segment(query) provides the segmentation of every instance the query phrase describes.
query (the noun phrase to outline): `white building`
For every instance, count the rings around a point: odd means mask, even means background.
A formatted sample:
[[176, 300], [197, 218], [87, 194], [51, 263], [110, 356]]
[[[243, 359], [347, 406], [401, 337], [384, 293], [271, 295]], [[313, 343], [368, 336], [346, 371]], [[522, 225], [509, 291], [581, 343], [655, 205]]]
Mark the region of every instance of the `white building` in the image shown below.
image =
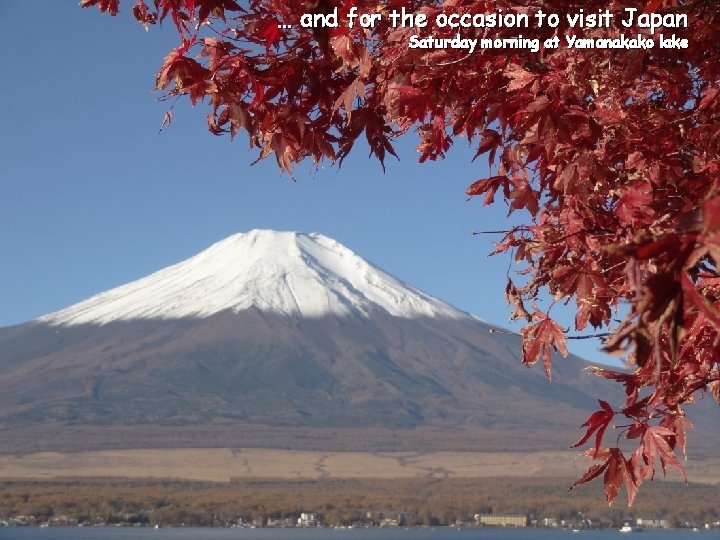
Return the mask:
[[478, 525], [502, 527], [527, 527], [527, 516], [523, 515], [512, 515], [490, 514], [475, 514], [474, 519]]
[[644, 528], [662, 528], [664, 529], [669, 528], [669, 522], [665, 519], [650, 519], [638, 518], [636, 521], [637, 526]]
[[299, 518], [297, 522], [300, 527], [317, 527], [317, 514], [311, 512], [309, 513], [301, 513]]

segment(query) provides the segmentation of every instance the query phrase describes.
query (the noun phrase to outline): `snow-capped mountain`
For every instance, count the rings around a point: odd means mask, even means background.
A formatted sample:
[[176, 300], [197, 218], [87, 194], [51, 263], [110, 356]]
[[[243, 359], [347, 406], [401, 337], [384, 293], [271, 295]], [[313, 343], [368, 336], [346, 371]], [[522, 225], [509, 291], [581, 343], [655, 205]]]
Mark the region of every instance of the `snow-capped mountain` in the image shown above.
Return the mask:
[[12, 451], [153, 446], [238, 446], [377, 450], [386, 449], [557, 449], [557, 440], [574, 432], [596, 406], [595, 396], [609, 396], [603, 382], [582, 372], [587, 365], [578, 359], [556, 361], [552, 385], [541, 370], [521, 366], [519, 337], [501, 332], [490, 333], [491, 326], [390, 276], [335, 241], [321, 235], [259, 230], [228, 237], [188, 260], [26, 324], [0, 329], [0, 439], [12, 442]]
[[317, 233], [307, 234], [266, 230], [254, 230], [226, 238], [193, 257], [139, 280], [99, 294], [68, 308], [41, 318], [40, 322], [57, 325], [97, 324], [136, 319], [176, 319], [190, 317], [206, 317], [227, 310], [237, 313], [253, 307], [276, 314], [307, 317], [319, 317], [331, 314], [342, 316], [353, 314], [367, 316], [378, 310], [399, 317], [431, 317], [464, 318], [470, 316], [447, 304], [407, 285], [366, 261], [336, 241]]

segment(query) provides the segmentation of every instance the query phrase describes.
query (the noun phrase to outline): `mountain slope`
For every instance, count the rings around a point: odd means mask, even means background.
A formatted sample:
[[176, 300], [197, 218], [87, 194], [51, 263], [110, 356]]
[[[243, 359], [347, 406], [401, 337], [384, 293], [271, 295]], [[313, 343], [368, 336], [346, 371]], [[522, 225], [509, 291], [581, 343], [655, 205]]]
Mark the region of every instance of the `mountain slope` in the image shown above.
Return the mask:
[[[71, 422], [184, 423], [221, 417], [258, 423], [286, 425], [412, 427], [449, 418], [456, 424], [490, 425], [504, 420], [518, 426], [552, 422], [552, 415], [565, 416], [578, 407], [588, 411], [594, 404], [591, 392], [597, 389], [595, 380], [579, 372], [582, 363], [559, 367], [558, 382], [548, 383], [539, 370], [527, 370], [516, 361], [517, 340], [492, 338], [484, 324], [471, 320], [400, 319], [379, 312], [371, 319], [297, 319], [265, 313], [255, 309], [238, 314], [227, 312], [204, 319], [108, 323], [102, 326], [82, 325], [55, 328], [31, 323], [13, 338], [0, 333], [0, 347], [5, 351], [21, 349], [16, 340], [35, 343], [28, 352], [4, 355], [4, 374], [0, 376], [0, 409], [7, 424], [22, 424], [50, 417]], [[529, 405], [528, 395], [539, 401]]]

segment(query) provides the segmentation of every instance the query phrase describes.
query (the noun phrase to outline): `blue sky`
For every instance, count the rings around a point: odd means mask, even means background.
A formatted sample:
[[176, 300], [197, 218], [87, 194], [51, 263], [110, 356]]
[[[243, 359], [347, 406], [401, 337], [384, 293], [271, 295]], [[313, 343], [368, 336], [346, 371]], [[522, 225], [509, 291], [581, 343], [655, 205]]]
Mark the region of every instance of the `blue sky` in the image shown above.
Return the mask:
[[[471, 163], [468, 143], [459, 139], [444, 162], [417, 164], [414, 134], [398, 142], [399, 161], [389, 158], [386, 172], [361, 148], [339, 168], [328, 165], [318, 170], [299, 166], [295, 181], [279, 173], [273, 158], [251, 167], [257, 151], [248, 151], [247, 138], [241, 134], [234, 142], [211, 135], [205, 127], [206, 106], [193, 107], [178, 101], [172, 126], [157, 134], [169, 102], [159, 102], [153, 91], [155, 73], [177, 38], [170, 26], [145, 30], [132, 19], [130, 0], [121, 3], [121, 13], [115, 18], [79, 7], [77, 1], [26, 1], [0, 3], [0, 20], [5, 21], [6, 46], [1, 49], [0, 101], [4, 118], [0, 124], [0, 250], [0, 327], [20, 323], [62, 308], [101, 291], [141, 277], [190, 256], [230, 234], [256, 228], [320, 232], [342, 242], [362, 256], [405, 281], [490, 322], [506, 326], [510, 310], [503, 298], [509, 259], [502, 256], [488, 258], [494, 235], [471, 236], [471, 231], [505, 228], [509, 224], [503, 204], [484, 208], [479, 200], [467, 201], [465, 187], [486, 174], [486, 161]], [[595, 362], [605, 359], [594, 342], [571, 343], [572, 350]]]

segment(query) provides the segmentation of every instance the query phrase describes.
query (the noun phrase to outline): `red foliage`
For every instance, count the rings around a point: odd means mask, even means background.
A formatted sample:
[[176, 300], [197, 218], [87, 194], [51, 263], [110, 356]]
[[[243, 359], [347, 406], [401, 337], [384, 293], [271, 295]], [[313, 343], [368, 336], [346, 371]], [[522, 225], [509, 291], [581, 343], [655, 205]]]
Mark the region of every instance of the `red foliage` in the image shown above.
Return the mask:
[[[575, 330], [607, 328], [604, 350], [625, 356], [632, 371], [595, 370], [596, 374], [623, 383], [628, 400], [614, 409], [604, 402], [585, 424], [589, 429], [578, 445], [596, 436], [588, 456], [600, 460], [578, 483], [603, 475], [609, 501], [624, 482], [631, 502], [642, 480], [653, 477], [655, 460], [681, 468], [674, 450], [685, 445], [684, 407], [707, 391], [720, 400], [720, 313], [720, 175], [720, 48], [713, 45], [720, 35], [720, 5], [714, 0], [447, 0], [435, 2], [416, 0], [254, 0], [239, 4], [232, 0], [154, 0], [154, 9], [138, 0], [132, 12], [144, 26], [171, 16], [182, 43], [166, 57], [157, 77], [157, 89], [209, 103], [208, 127], [214, 134], [247, 132], [261, 159], [274, 154], [283, 171], [304, 158], [342, 160], [364, 132], [372, 152], [382, 163], [395, 135], [416, 129], [421, 160], [442, 158], [456, 136], [478, 145], [476, 157], [487, 153], [493, 174], [470, 185], [469, 196], [483, 196], [489, 205], [500, 192], [511, 211], [527, 210], [528, 225], [514, 227], [496, 249], [529, 264], [522, 287], [509, 282], [506, 295], [515, 306], [514, 318], [525, 318], [523, 361], [530, 364], [542, 359], [549, 374], [552, 348], [565, 354], [566, 331], [538, 308], [529, 313], [523, 305], [546, 291], [557, 300], [576, 301]], [[477, 50], [408, 48], [410, 35], [453, 38], [459, 29], [392, 27], [388, 13], [402, 8], [433, 21], [439, 13], [504, 11], [533, 14], [538, 10], [561, 14], [560, 28], [529, 28], [522, 34], [542, 40], [560, 35], [559, 48]], [[626, 28], [620, 25], [628, 6], [640, 13], [688, 14], [688, 28], [662, 28], [657, 31], [688, 39], [688, 48], [662, 48], [649, 28]], [[640, 33], [656, 41], [652, 49], [566, 48], [563, 41], [565, 33], [588, 39]], [[637, 442], [637, 451], [627, 460], [619, 449], [601, 447], [610, 420], [625, 417], [624, 437]], [[615, 15], [610, 28], [570, 28], [562, 15], [582, 9], [588, 14], [607, 9]], [[304, 28], [298, 23], [303, 13], [332, 14], [337, 7], [340, 24], [332, 28]], [[463, 37], [513, 38], [518, 28], [460, 28]], [[345, 16], [354, 6], [359, 14], [381, 14], [383, 19], [372, 28], [347, 27]], [[82, 4], [115, 14], [118, 0], [83, 0]]]

